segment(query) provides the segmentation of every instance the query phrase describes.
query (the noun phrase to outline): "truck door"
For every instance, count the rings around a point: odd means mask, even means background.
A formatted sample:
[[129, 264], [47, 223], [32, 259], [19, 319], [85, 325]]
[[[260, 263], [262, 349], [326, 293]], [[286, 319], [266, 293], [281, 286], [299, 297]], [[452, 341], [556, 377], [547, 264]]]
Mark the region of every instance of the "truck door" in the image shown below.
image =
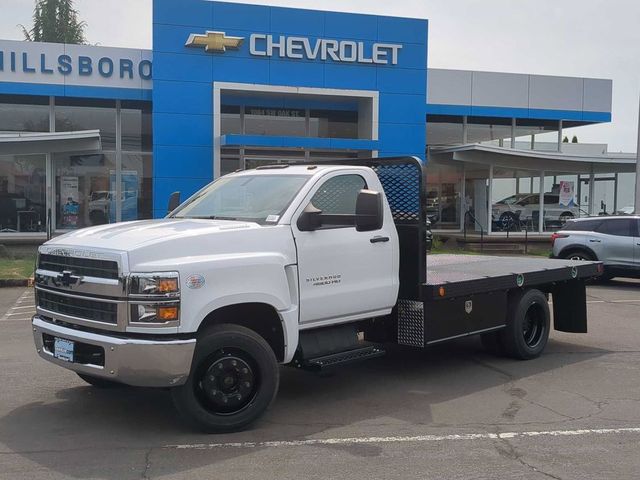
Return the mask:
[[598, 255], [598, 259], [605, 261], [606, 264], [617, 265], [632, 266], [634, 262], [634, 255], [635, 219], [629, 218], [612, 218], [603, 220], [589, 239], [589, 246], [593, 248], [594, 252]]
[[325, 214], [335, 216], [343, 215], [354, 216], [357, 196], [360, 190], [368, 188], [365, 179], [357, 173], [334, 172], [314, 188], [292, 220], [292, 227], [297, 247], [300, 297], [300, 323], [307, 324], [330, 322], [335, 319], [348, 320], [366, 317], [388, 312], [395, 303], [398, 281], [397, 266], [393, 263], [394, 251], [397, 247], [397, 234], [393, 222], [386, 219], [381, 230], [370, 232], [357, 232], [353, 222], [346, 219], [342, 225], [335, 217], [315, 231], [300, 231], [296, 225], [298, 216], [310, 203]]

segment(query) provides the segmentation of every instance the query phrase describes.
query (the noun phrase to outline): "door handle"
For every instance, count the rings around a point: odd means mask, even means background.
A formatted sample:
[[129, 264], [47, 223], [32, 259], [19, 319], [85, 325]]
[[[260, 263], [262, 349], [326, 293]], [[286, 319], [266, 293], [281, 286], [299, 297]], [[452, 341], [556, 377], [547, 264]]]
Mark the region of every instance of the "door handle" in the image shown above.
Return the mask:
[[376, 236], [370, 239], [371, 244], [372, 243], [380, 243], [387, 242], [391, 239], [388, 237], [380, 236]]
[[594, 243], [601, 243], [601, 240], [594, 239], [590, 239], [589, 242]]

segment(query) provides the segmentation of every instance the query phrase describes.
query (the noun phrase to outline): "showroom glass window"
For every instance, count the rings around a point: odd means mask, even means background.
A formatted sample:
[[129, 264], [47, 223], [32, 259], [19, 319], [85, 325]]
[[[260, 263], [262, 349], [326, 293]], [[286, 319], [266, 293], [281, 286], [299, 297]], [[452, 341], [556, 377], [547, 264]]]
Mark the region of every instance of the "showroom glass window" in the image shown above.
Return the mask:
[[152, 152], [152, 115], [150, 102], [132, 101], [122, 101], [120, 110], [122, 130], [122, 151], [147, 152]]
[[49, 97], [39, 97], [15, 95], [0, 95], [0, 132], [49, 132]]
[[113, 151], [100, 153], [75, 154], [53, 154], [53, 161], [55, 178], [56, 204], [56, 229], [70, 230], [108, 223], [115, 222], [114, 191], [111, 186], [115, 180], [116, 168]]
[[112, 100], [102, 100], [71, 98], [64, 97], [55, 99], [55, 132], [65, 132], [100, 129], [101, 145], [104, 150], [114, 150], [116, 141], [116, 102]]
[[32, 232], [30, 233], [44, 232], [46, 224], [46, 208], [45, 204], [46, 182], [46, 155], [10, 155], [8, 156], [0, 156], [0, 233]]

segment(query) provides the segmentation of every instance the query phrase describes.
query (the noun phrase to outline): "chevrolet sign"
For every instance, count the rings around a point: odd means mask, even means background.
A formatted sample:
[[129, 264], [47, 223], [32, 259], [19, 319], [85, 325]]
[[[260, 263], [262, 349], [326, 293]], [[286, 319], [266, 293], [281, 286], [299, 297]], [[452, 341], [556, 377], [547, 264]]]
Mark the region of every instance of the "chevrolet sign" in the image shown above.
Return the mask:
[[285, 36], [281, 35], [277, 37], [266, 34], [252, 34], [250, 38], [250, 55], [271, 57], [277, 55], [282, 58], [316, 60], [326, 60], [330, 59], [337, 62], [345, 62], [366, 64], [393, 65], [398, 64], [398, 55], [403, 45], [384, 43], [375, 43], [368, 49], [364, 41], [358, 41], [326, 39], [319, 39], [311, 40], [305, 37]]

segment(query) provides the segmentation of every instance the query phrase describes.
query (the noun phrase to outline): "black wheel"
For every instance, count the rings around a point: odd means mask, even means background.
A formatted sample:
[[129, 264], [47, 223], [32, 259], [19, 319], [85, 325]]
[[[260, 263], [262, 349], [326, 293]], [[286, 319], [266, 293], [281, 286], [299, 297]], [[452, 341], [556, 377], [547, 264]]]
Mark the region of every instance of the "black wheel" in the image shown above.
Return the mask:
[[97, 388], [107, 389], [108, 388], [121, 388], [125, 386], [124, 384], [106, 379], [85, 374], [77, 373], [78, 377], [79, 377], [84, 381], [89, 384]]
[[274, 400], [279, 384], [279, 368], [274, 352], [266, 341], [254, 331], [238, 325], [224, 324], [212, 327], [198, 340], [189, 377], [185, 384], [172, 389], [172, 396], [176, 407], [182, 416], [194, 427], [208, 433], [221, 433], [241, 430], [259, 418]]
[[562, 258], [567, 259], [574, 260], [589, 261], [596, 260], [589, 252], [582, 250], [574, 250], [562, 254]]
[[501, 330], [492, 332], [481, 334], [481, 342], [484, 349], [488, 352], [495, 355], [504, 355], [504, 348], [502, 344], [501, 335]]
[[500, 228], [504, 231], [510, 231], [514, 229], [517, 225], [518, 221], [517, 215], [512, 212], [504, 212], [499, 218], [499, 222]]
[[567, 212], [563, 212], [559, 217], [559, 221], [561, 225], [564, 225], [566, 222], [574, 219], [574, 215], [572, 212], [566, 211]]
[[514, 294], [509, 300], [509, 316], [506, 328], [501, 331], [501, 342], [507, 355], [522, 360], [531, 359], [539, 356], [547, 345], [550, 327], [550, 317], [549, 308], [546, 296], [539, 290], [532, 289], [521, 293]]

